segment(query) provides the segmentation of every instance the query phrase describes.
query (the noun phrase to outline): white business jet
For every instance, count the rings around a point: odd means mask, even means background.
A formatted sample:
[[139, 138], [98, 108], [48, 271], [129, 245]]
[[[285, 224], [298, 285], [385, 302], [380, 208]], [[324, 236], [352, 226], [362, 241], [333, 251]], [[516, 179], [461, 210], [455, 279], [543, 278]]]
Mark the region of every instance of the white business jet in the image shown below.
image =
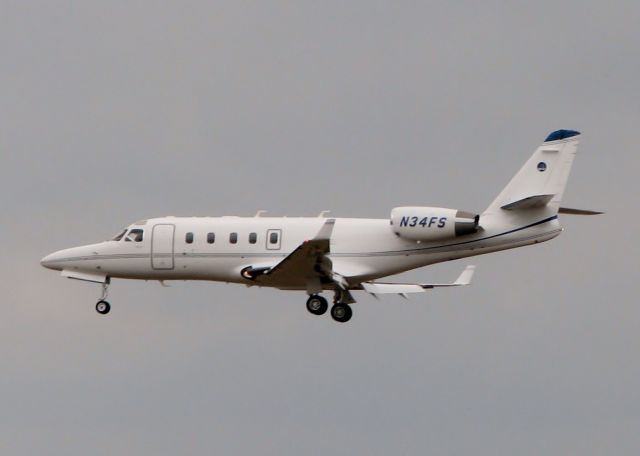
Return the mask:
[[392, 209], [389, 219], [327, 218], [324, 213], [312, 218], [260, 217], [261, 211], [254, 217], [163, 217], [140, 221], [131, 225], [109, 241], [58, 251], [43, 258], [41, 264], [47, 268], [61, 271], [62, 276], [102, 284], [102, 295], [95, 308], [101, 314], [108, 314], [111, 305], [105, 299], [112, 278], [152, 280], [205, 280], [305, 291], [309, 296], [306, 303], [308, 311], [316, 315], [323, 315], [329, 307], [322, 291], [333, 291], [331, 315], [337, 322], [347, 322], [352, 316], [351, 304], [355, 302], [352, 291], [362, 290], [373, 295], [396, 294], [403, 296], [433, 288], [469, 285], [475, 266], [467, 266], [455, 282], [444, 284], [380, 282], [380, 278], [431, 264], [539, 243], [557, 237], [562, 230], [557, 214], [593, 215], [599, 212], [559, 207], [577, 148], [579, 133], [570, 129], [552, 132], [486, 210], [480, 214], [440, 207], [399, 207]]

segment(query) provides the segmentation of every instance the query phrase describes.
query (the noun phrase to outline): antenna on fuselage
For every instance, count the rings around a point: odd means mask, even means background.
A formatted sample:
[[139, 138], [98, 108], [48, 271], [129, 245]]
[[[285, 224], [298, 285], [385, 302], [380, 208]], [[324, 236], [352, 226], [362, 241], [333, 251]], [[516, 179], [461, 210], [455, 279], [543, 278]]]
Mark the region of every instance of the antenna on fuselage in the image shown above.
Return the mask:
[[258, 218], [262, 216], [261, 215], [268, 212], [267, 210], [258, 210], [255, 215], [254, 217]]
[[330, 210], [324, 210], [320, 212], [317, 217], [320, 218], [325, 218], [327, 214], [331, 212]]

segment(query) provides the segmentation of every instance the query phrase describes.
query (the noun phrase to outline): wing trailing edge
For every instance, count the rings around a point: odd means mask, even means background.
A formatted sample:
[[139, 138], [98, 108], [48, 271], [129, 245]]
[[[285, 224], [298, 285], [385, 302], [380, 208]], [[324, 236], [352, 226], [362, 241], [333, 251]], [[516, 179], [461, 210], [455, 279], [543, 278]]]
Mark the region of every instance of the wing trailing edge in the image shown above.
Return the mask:
[[409, 293], [419, 293], [424, 292], [428, 289], [440, 287], [444, 287], [465, 286], [470, 284], [475, 270], [475, 266], [469, 264], [463, 271], [456, 280], [455, 282], [443, 284], [431, 284], [423, 283], [419, 284], [399, 283], [367, 282], [363, 282], [361, 285], [364, 290], [373, 295], [386, 294], [398, 294], [404, 297]]

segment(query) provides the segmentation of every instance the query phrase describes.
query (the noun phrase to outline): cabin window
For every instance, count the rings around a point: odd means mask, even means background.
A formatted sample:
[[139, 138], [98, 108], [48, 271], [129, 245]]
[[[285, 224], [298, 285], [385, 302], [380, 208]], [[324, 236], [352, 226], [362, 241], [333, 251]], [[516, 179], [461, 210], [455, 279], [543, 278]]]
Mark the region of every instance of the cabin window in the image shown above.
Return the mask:
[[249, 234], [249, 243], [252, 244], [256, 244], [257, 240], [257, 233], [253, 232]]
[[131, 230], [130, 230], [125, 239], [125, 241], [130, 242], [141, 242], [143, 239], [143, 230], [141, 229], [133, 229]]
[[188, 244], [192, 244], [194, 240], [194, 236], [193, 232], [187, 232], [185, 236], [185, 242]]
[[123, 237], [127, 231], [127, 229], [124, 229], [118, 234], [114, 237], [111, 239], [114, 241], [120, 241]]
[[278, 242], [278, 233], [276, 232], [272, 232], [270, 233], [269, 242], [271, 244], [277, 244]]
[[238, 239], [238, 236], [237, 232], [231, 232], [230, 235], [229, 240], [231, 244], [236, 244]]
[[207, 235], [207, 243], [212, 244], [215, 242], [215, 233], [211, 232], [210, 231]]

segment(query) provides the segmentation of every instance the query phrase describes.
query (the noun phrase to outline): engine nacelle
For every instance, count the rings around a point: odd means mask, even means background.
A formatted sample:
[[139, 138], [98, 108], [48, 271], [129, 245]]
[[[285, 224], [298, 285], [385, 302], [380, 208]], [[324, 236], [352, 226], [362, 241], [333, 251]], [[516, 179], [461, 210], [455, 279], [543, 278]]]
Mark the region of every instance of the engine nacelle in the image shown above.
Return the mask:
[[474, 233], [478, 230], [479, 216], [471, 213], [454, 209], [431, 207], [398, 207], [391, 210], [391, 227], [395, 234], [404, 239], [426, 242], [445, 239]]

